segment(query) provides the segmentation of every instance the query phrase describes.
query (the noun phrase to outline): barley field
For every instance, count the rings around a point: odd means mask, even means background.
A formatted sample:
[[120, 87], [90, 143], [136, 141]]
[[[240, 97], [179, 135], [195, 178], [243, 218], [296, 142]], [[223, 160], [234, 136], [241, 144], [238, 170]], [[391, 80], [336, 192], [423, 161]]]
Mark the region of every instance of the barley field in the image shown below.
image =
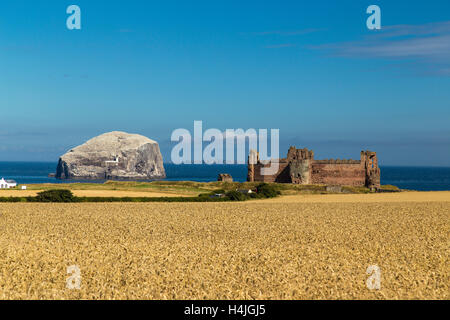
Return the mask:
[[[149, 191], [136, 191], [114, 190], [73, 190], [72, 192], [74, 196], [81, 197], [186, 197], [191, 196], [186, 194], [178, 193], [161, 192]], [[32, 197], [36, 196], [39, 192], [46, 191], [44, 190], [0, 190], [0, 197]]]
[[[393, 201], [394, 195], [325, 195], [309, 196], [293, 196], [253, 202], [233, 203], [143, 203], [49, 204], [26, 203], [18, 204], [0, 204], [0, 299], [449, 299], [450, 193], [406, 193], [400, 201]], [[380, 289], [368, 289], [366, 282], [370, 275], [366, 274], [367, 267], [377, 265], [380, 271]], [[66, 273], [69, 266], [78, 266], [80, 287], [69, 289], [73, 275]]]

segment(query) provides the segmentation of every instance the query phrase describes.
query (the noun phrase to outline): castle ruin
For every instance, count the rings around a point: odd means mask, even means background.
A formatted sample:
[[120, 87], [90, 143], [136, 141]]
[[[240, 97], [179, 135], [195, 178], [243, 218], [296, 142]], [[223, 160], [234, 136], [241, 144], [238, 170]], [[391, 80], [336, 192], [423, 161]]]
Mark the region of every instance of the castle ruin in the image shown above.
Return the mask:
[[315, 160], [313, 151], [306, 149], [297, 149], [291, 146], [286, 157], [282, 159], [270, 160], [278, 162], [279, 166], [278, 172], [272, 175], [261, 175], [261, 169], [265, 167], [270, 167], [270, 163], [263, 162], [259, 159], [259, 155], [257, 151], [251, 149], [248, 160], [248, 175], [247, 180], [250, 182], [273, 182], [280, 183], [330, 185], [353, 186], [364, 186], [372, 189], [376, 189], [380, 188], [380, 171], [376, 153], [369, 151], [362, 151], [360, 160], [343, 160], [337, 159], [319, 160]]

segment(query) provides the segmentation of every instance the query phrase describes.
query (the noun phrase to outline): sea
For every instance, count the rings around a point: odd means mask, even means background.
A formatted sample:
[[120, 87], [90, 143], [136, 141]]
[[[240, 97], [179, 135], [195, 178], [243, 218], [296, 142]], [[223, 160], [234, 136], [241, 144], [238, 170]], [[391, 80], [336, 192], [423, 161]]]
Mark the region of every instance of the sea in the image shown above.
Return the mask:
[[[422, 191], [437, 191], [450, 190], [450, 167], [407, 167], [385, 166], [381, 168], [381, 185], [395, 185], [402, 189]], [[244, 182], [247, 176], [247, 165], [184, 165], [164, 164], [167, 178], [163, 180], [172, 181], [187, 181], [208, 182], [217, 181], [217, 178], [220, 173], [230, 173], [235, 181]], [[56, 171], [56, 163], [50, 162], [0, 162], [0, 178], [11, 179], [16, 181], [20, 184], [63, 183], [69, 183], [84, 182], [79, 180], [63, 181], [47, 176]], [[105, 181], [88, 181], [102, 183]]]

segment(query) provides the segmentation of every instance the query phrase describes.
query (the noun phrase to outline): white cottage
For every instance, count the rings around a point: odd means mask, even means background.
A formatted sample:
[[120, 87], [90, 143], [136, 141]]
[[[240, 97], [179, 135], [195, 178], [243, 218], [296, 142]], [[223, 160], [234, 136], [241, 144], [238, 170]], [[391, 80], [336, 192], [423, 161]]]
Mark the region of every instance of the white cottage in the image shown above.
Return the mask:
[[3, 178], [1, 178], [0, 181], [0, 189], [6, 189], [13, 188], [17, 186], [17, 182], [13, 180], [6, 180]]

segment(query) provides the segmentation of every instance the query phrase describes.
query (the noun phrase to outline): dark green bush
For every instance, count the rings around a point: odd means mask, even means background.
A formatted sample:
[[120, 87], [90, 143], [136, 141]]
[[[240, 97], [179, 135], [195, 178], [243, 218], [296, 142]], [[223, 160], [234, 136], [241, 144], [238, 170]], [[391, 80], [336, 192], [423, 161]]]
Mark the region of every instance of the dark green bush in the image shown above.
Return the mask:
[[270, 185], [266, 183], [262, 183], [257, 186], [257, 194], [262, 197], [267, 198], [272, 198], [276, 197], [281, 194], [279, 190], [278, 190], [272, 185]]
[[36, 202], [62, 202], [66, 203], [70, 202], [74, 202], [77, 200], [76, 199], [73, 194], [70, 190], [66, 190], [63, 189], [59, 190], [51, 190], [45, 191], [38, 193], [38, 194], [35, 199]]
[[17, 197], [1, 197], [0, 200], [0, 202], [8, 203], [25, 202], [27, 201], [27, 199], [22, 197], [23, 198]]
[[238, 191], [230, 191], [226, 193], [226, 198], [227, 198], [232, 201], [244, 201], [248, 199], [248, 197], [242, 193]]
[[255, 199], [262, 198], [261, 196], [254, 192], [249, 194], [248, 193], [248, 197], [252, 199]]

